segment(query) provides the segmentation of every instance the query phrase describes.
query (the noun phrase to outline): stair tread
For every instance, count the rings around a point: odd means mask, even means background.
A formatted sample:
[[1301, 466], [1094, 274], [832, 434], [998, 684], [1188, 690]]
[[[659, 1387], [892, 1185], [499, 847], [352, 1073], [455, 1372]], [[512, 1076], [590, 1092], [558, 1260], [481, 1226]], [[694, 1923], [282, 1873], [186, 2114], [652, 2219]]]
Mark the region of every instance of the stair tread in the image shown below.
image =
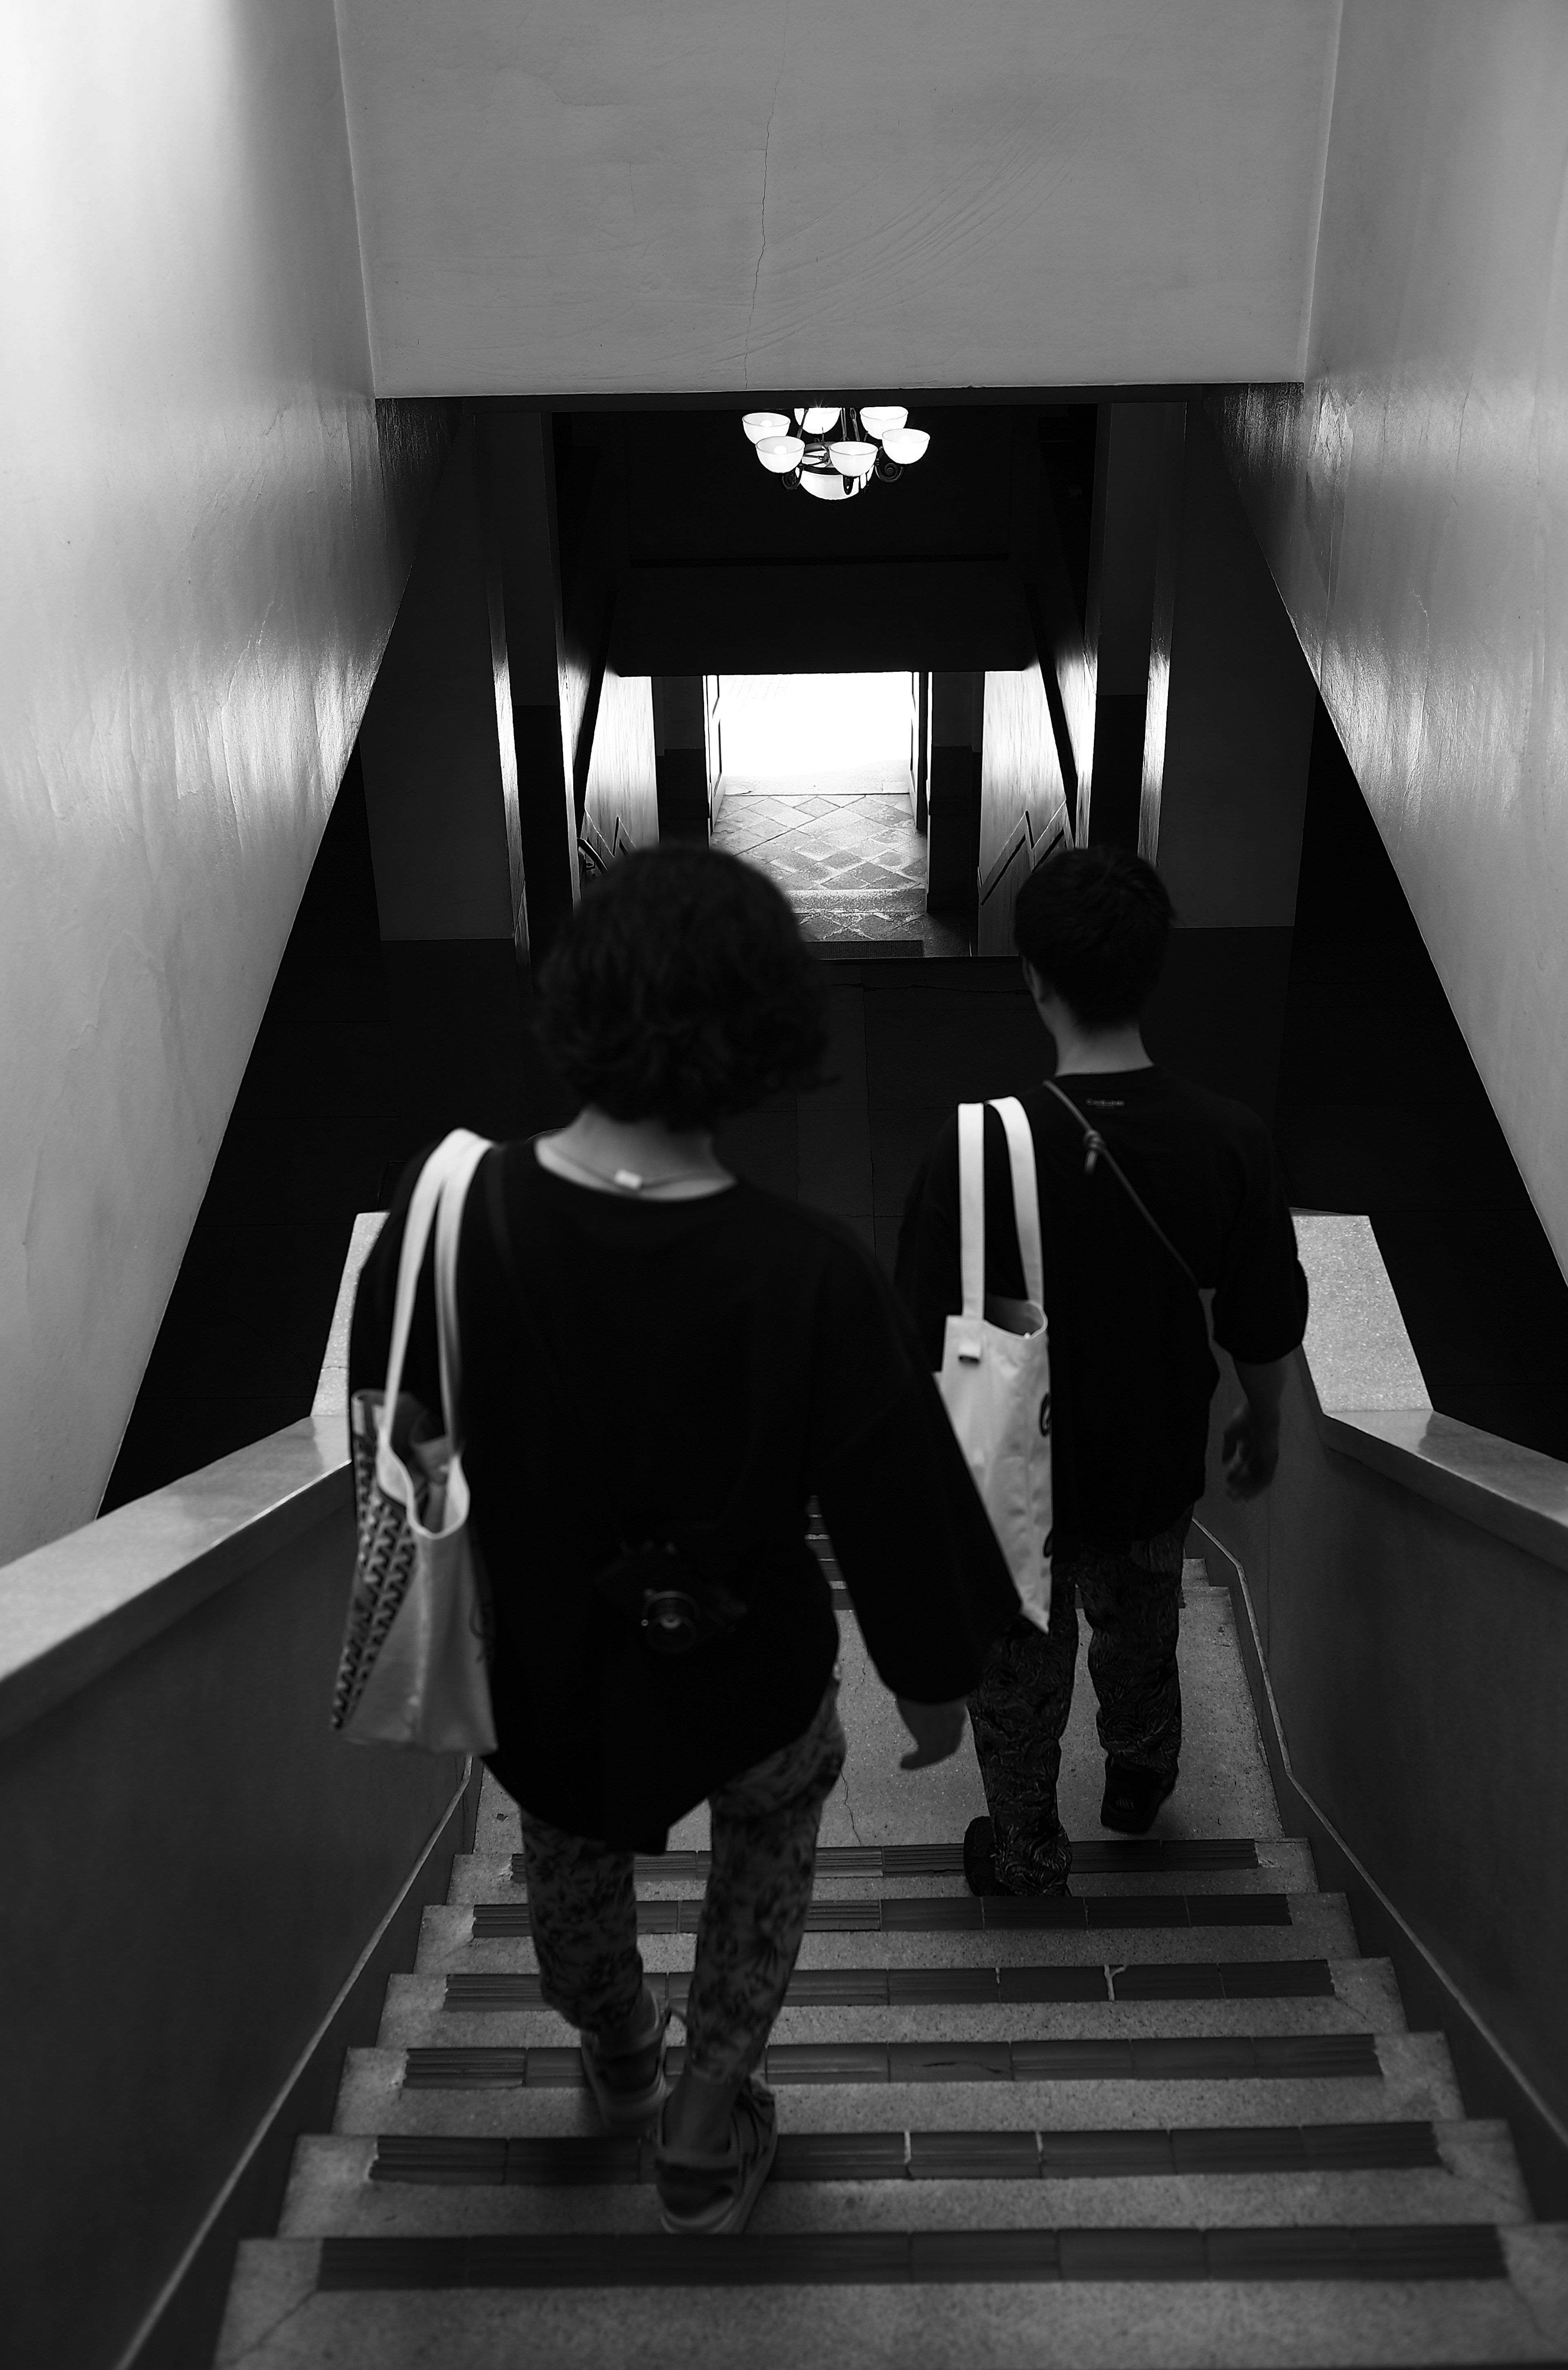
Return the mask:
[[[793, 2370], [816, 2349], [833, 2349], [845, 2358], [895, 2361], [907, 2370], [1123, 2370], [1136, 2362], [1249, 2370], [1263, 2360], [1347, 2365], [1406, 2361], [1504, 2364], [1553, 2359], [1559, 2351], [1509, 2279], [1381, 2281], [1371, 2279], [1052, 2281], [1045, 2310], [1035, 2284], [897, 2282], [871, 2286], [792, 2286], [786, 2309], [774, 2287], [663, 2288], [654, 2315], [636, 2289], [317, 2291], [321, 2241], [272, 2238], [244, 2243], [213, 2370], [317, 2370], [323, 2360], [374, 2361], [386, 2370], [441, 2361], [444, 2370], [492, 2370], [496, 2360], [537, 2358], [571, 2368], [635, 2356], [643, 2370], [696, 2370], [744, 2358], [750, 2370]], [[1504, 2231], [1501, 2244], [1511, 2261], [1516, 2233]]]
[[[900, 2131], [784, 2135], [775, 2173], [755, 2211], [755, 2228], [956, 2226], [965, 2224], [1274, 2224], [1374, 2221], [1527, 2221], [1530, 2209], [1505, 2137], [1491, 2125], [1359, 2124], [1086, 2132]], [[651, 2226], [652, 2148], [648, 2137], [511, 2141], [489, 2137], [381, 2134], [306, 2139], [299, 2145], [280, 2227], [286, 2236], [388, 2230], [641, 2228]]]
[[[775, 2027], [777, 2040], [1007, 2038], [1147, 2036], [1204, 2031], [1217, 2034], [1406, 2030], [1402, 2003], [1387, 1963], [1319, 1960], [1297, 1962], [1177, 1962], [1120, 1967], [799, 1970]], [[576, 2039], [571, 2027], [539, 2003], [536, 1978], [520, 1973], [395, 1977], [389, 1984], [378, 2039], [382, 2046], [568, 2045]], [[678, 2016], [685, 2008], [686, 1981], [653, 1977], [656, 1991], [672, 1982], [671, 2003]]]
[[[982, 2098], [985, 2122], [998, 2128], [1060, 2128], [1462, 2119], [1463, 2112], [1446, 2045], [1437, 2035], [1384, 2035], [1375, 2039], [1380, 2077], [1177, 2078], [1101, 2076], [1097, 2078], [812, 2082], [785, 2084], [777, 2090], [780, 2129], [814, 2130], [901, 2127], [972, 2128]], [[503, 2087], [421, 2089], [404, 2087], [406, 2058], [398, 2051], [352, 2050], [338, 2101], [336, 2130], [363, 2132], [588, 2133], [595, 2128], [589, 2094], [579, 2086], [526, 2088], [510, 2072]]]
[[[1285, 1894], [1287, 1919], [1284, 1923], [1103, 1925], [930, 1929], [873, 1928], [831, 1931], [809, 1927], [801, 1944], [798, 1965], [1094, 1963], [1148, 1960], [1331, 1957], [1349, 1959], [1358, 1955], [1355, 1929], [1342, 1894]], [[427, 1908], [422, 1919], [416, 1967], [418, 1973], [533, 1971], [537, 1964], [525, 1924], [498, 1939], [475, 1939], [471, 1912], [465, 1908]], [[643, 1933], [639, 1939], [644, 1964], [653, 1973], [691, 1968], [696, 1933]]]
[[[1124, 1892], [1314, 1890], [1318, 1880], [1309, 1843], [1297, 1838], [1151, 1837], [1139, 1840], [1076, 1840], [1071, 1883], [1076, 1893], [1089, 1898]], [[879, 1847], [823, 1847], [817, 1855], [814, 1891], [819, 1899], [886, 1896], [916, 1891], [937, 1897], [966, 1897], [961, 1842]], [[526, 1897], [523, 1854], [491, 1852], [454, 1860], [449, 1904], [517, 1902]], [[640, 1899], [698, 1898], [706, 1885], [709, 1858], [706, 1851], [674, 1851], [662, 1856], [639, 1856], [635, 1881]]]

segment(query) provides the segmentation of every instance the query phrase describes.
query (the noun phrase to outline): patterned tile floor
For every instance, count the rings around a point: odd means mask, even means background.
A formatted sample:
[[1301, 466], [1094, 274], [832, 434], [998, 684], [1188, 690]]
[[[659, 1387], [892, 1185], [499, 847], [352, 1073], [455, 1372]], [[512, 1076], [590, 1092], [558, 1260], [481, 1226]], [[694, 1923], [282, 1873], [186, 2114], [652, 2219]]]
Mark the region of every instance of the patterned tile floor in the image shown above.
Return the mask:
[[970, 950], [964, 922], [926, 912], [926, 841], [915, 826], [906, 788], [889, 788], [877, 777], [847, 774], [757, 785], [727, 783], [712, 845], [744, 857], [767, 872], [790, 897], [808, 938], [819, 941], [873, 939], [920, 942], [927, 956], [965, 956]]

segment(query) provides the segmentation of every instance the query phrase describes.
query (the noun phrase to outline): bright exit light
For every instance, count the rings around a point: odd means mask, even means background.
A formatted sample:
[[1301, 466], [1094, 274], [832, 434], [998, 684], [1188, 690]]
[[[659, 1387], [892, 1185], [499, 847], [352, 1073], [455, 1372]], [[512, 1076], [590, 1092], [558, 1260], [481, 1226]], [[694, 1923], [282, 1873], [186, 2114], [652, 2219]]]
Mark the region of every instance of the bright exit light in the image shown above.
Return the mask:
[[732, 787], [845, 775], [887, 774], [890, 790], [907, 779], [912, 756], [916, 690], [914, 676], [905, 673], [768, 675], [723, 675], [715, 679], [724, 778]]

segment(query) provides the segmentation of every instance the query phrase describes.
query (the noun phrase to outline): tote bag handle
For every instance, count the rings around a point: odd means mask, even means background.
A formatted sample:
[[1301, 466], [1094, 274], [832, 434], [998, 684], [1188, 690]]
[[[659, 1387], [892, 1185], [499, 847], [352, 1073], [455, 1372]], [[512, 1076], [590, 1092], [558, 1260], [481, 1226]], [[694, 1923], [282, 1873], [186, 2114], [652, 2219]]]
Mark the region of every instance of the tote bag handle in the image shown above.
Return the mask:
[[[958, 1110], [963, 1314], [966, 1320], [980, 1321], [985, 1314], [986, 1237], [984, 1175], [984, 1122], [986, 1104], [961, 1104]], [[990, 1103], [1002, 1121], [1008, 1145], [1015, 1215], [1027, 1299], [1043, 1311], [1043, 1247], [1033, 1138], [1026, 1113], [1017, 1098], [1003, 1098]]]
[[466, 1194], [476, 1168], [490, 1147], [488, 1141], [464, 1129], [451, 1132], [427, 1158], [410, 1201], [399, 1257], [392, 1335], [385, 1388], [377, 1419], [378, 1450], [389, 1446], [421, 1272], [433, 1222], [436, 1234], [436, 1306], [443, 1429], [455, 1446], [461, 1375], [455, 1299], [456, 1260]]

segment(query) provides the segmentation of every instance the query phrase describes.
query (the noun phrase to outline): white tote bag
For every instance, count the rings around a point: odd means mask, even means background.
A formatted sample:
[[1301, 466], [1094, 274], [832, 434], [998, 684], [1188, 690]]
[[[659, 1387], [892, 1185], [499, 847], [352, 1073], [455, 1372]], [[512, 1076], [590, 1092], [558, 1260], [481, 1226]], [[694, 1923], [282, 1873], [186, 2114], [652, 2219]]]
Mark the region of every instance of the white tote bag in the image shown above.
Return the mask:
[[[488, 1753], [496, 1743], [488, 1678], [488, 1626], [485, 1593], [468, 1524], [469, 1501], [458, 1433], [461, 1378], [455, 1297], [456, 1263], [463, 1211], [469, 1184], [490, 1144], [467, 1131], [455, 1131], [431, 1154], [411, 1197], [400, 1254], [386, 1390], [355, 1393], [351, 1412], [358, 1523], [355, 1573], [332, 1711], [332, 1723], [349, 1739], [447, 1752]], [[435, 1289], [443, 1431], [421, 1438], [417, 1405], [399, 1391], [420, 1272], [433, 1221], [435, 1235]]]
[[1022, 1612], [1043, 1630], [1048, 1627], [1051, 1598], [1052, 1493], [1050, 1367], [1034, 1147], [1029, 1122], [1019, 1100], [1009, 1098], [993, 1102], [1007, 1133], [1015, 1212], [1027, 1296], [1021, 1304], [986, 1298], [984, 1104], [963, 1104], [958, 1110], [963, 1313], [947, 1317], [939, 1386], [958, 1440], [1020, 1593]]

